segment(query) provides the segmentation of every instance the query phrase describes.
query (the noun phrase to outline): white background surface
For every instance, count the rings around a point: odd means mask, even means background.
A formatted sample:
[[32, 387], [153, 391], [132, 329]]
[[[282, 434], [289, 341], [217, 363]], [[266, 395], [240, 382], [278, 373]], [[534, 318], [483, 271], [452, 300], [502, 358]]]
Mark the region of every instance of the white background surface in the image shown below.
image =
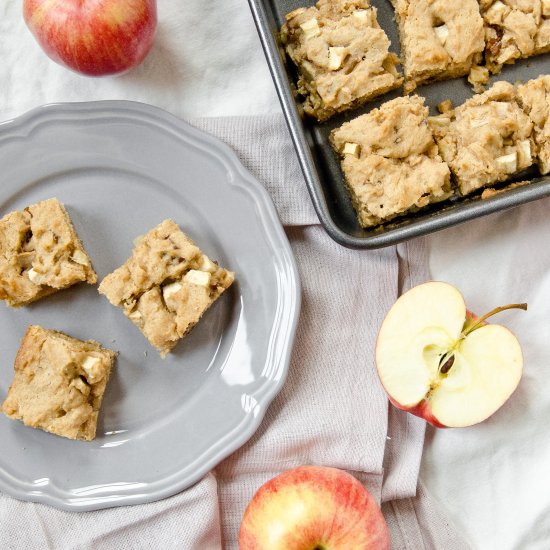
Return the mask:
[[[429, 239], [432, 277], [456, 284], [463, 291], [469, 308], [480, 314], [500, 304], [519, 301], [529, 301], [529, 312], [506, 312], [498, 319], [516, 332], [525, 351], [525, 373], [519, 389], [505, 407], [484, 424], [469, 429], [428, 431], [422, 473], [423, 480], [474, 548], [485, 550], [547, 550], [550, 546], [550, 431], [547, 426], [550, 410], [549, 344], [550, 286], [549, 208], [550, 201], [546, 200], [437, 234]], [[279, 108], [246, 0], [189, 0], [169, 3], [159, 0], [160, 29], [154, 49], [143, 65], [125, 76], [113, 79], [91, 79], [72, 74], [47, 59], [35, 43], [23, 24], [18, 0], [6, 0], [0, 7], [0, 99], [0, 119], [10, 118], [38, 105], [49, 102], [109, 99], [127, 99], [148, 102], [186, 118], [225, 115], [248, 115], [278, 112]]]
[[518, 337], [524, 353], [524, 375], [518, 388], [509, 401], [489, 420], [477, 426], [463, 429], [427, 430], [421, 477], [449, 513], [459, 531], [468, 537], [474, 548], [482, 550], [548, 550], [550, 546], [550, 431], [547, 424], [550, 414], [550, 387], [547, 377], [549, 368], [550, 316], [550, 249], [548, 242], [550, 223], [548, 212], [550, 201], [546, 199], [523, 207], [433, 235], [430, 239], [430, 269], [433, 277], [453, 283], [463, 291], [470, 309], [480, 314], [506, 303], [529, 302], [528, 312], [515, 311], [503, 312], [494, 321], [507, 325]]
[[0, 64], [1, 88], [0, 97], [7, 98], [8, 102], [0, 105], [0, 113], [3, 119], [14, 116], [43, 103], [108, 99], [121, 99], [141, 101], [154, 104], [185, 118], [205, 116], [240, 115], [279, 112], [279, 106], [269, 73], [246, 0], [198, 0], [172, 1], [158, 0], [159, 26], [153, 49], [144, 63], [130, 73], [117, 78], [90, 78], [74, 74], [50, 61], [38, 46], [22, 20], [20, 0], [4, 0], [0, 5]]

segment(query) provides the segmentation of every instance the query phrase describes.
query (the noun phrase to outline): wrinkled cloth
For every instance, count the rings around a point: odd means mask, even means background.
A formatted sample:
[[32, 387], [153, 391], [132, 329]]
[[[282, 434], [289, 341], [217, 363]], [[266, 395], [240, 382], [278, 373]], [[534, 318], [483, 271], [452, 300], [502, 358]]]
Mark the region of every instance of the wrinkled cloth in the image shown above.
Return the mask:
[[[238, 529], [246, 505], [261, 484], [284, 470], [304, 464], [326, 465], [348, 470], [362, 481], [379, 502], [415, 498], [424, 438], [424, 422], [390, 407], [375, 371], [374, 352], [376, 334], [386, 312], [402, 291], [427, 278], [426, 241], [418, 239], [398, 246], [371, 252], [346, 249], [331, 240], [319, 224], [305, 190], [305, 185], [281, 115], [268, 115], [261, 117], [192, 119], [193, 125], [217, 135], [234, 148], [247, 168], [265, 185], [274, 199], [296, 258], [302, 283], [302, 308], [288, 378], [282, 390], [269, 408], [259, 429], [249, 442], [222, 463], [200, 483], [179, 495], [154, 504], [80, 514], [61, 512], [43, 505], [19, 503], [4, 495], [0, 496], [0, 522], [14, 533], [7, 539], [12, 548], [42, 547], [49, 544], [52, 548], [129, 548], [150, 543], [152, 548], [236, 548]], [[414, 539], [422, 532], [417, 516], [397, 505], [386, 509], [389, 516], [397, 518], [392, 524], [400, 535], [395, 540], [416, 541], [397, 548], [423, 549], [424, 539]], [[21, 533], [20, 524], [37, 526], [37, 530]], [[22, 543], [25, 536], [37, 537]]]
[[428, 278], [426, 241], [420, 239], [392, 248], [374, 252], [346, 250], [333, 242], [319, 225], [304, 184], [246, 1], [164, 0], [159, 3], [159, 29], [153, 50], [140, 67], [118, 78], [90, 79], [70, 72], [50, 61], [36, 44], [22, 22], [20, 2], [4, 2], [0, 7], [0, 120], [10, 119], [44, 103], [112, 99], [143, 101], [165, 109], [226, 141], [272, 196], [297, 259], [303, 286], [303, 306], [287, 383], [269, 409], [261, 426], [252, 439], [191, 489], [156, 503], [85, 513], [66, 513], [44, 505], [19, 501], [0, 493], [0, 546], [4, 549], [102, 550], [107, 549], [236, 549], [238, 528], [245, 506], [262, 483], [288, 468], [309, 462], [347, 469], [365, 484], [383, 506], [396, 550], [462, 549], [464, 544], [422, 486], [416, 491], [425, 429], [423, 422], [390, 407], [375, 373], [373, 361], [374, 339], [382, 318], [401, 291]]

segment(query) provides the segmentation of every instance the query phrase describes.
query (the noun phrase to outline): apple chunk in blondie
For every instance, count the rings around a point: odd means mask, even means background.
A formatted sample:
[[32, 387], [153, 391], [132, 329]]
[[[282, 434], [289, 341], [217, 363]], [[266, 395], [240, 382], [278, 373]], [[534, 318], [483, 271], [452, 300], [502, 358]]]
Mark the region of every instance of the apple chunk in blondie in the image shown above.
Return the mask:
[[438, 154], [436, 145], [427, 122], [428, 112], [423, 99], [416, 95], [392, 100], [366, 114], [346, 123], [331, 133], [331, 143], [342, 159], [341, 164], [347, 186], [361, 226], [368, 227], [377, 225], [403, 214], [415, 211], [432, 203], [447, 199], [451, 194], [450, 175], [448, 167]]
[[298, 9], [288, 14], [281, 31], [281, 40], [288, 54], [299, 70], [298, 91], [305, 98], [303, 111], [323, 121], [336, 113], [355, 107], [400, 85], [402, 80], [396, 69], [398, 58], [389, 51], [390, 41], [377, 22], [377, 11], [368, 0], [320, 0], [315, 7]]
[[14, 364], [14, 378], [2, 407], [2, 412], [11, 418], [23, 421], [25, 425], [71, 439], [91, 440], [95, 438], [98, 417], [103, 397], [116, 356], [115, 352], [104, 348], [95, 341], [82, 341], [53, 330], [49, 330], [36, 326], [30, 326], [25, 334]]
[[52, 198], [30, 206], [21, 211], [13, 211], [0, 220], [0, 299], [5, 300], [8, 305], [16, 307], [28, 304], [50, 294], [80, 282], [94, 283], [98, 280], [90, 261], [63, 205], [57, 199]]
[[128, 318], [138, 327], [153, 346], [157, 348], [163, 357], [195, 326], [205, 312], [233, 282], [235, 274], [222, 268], [208, 258], [178, 226], [173, 220], [165, 220], [138, 241], [129, 259], [120, 267], [104, 278], [98, 290], [114, 305], [121, 307]]

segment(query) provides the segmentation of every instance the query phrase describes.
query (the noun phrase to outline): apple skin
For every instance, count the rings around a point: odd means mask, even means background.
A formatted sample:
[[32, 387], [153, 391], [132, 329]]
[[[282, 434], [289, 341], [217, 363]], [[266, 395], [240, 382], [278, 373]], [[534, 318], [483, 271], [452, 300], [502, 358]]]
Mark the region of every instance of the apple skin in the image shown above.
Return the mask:
[[239, 550], [390, 550], [389, 531], [381, 511], [374, 499], [358, 480], [346, 472], [335, 468], [311, 466], [303, 466], [288, 471], [270, 480], [259, 489], [249, 504], [244, 514], [239, 533]]
[[157, 25], [156, 0], [23, 0], [23, 14], [25, 22], [41, 47], [52, 60], [76, 72], [89, 76], [100, 76], [121, 74], [141, 63], [152, 47]]
[[407, 407], [403, 406], [398, 403], [388, 394], [388, 399], [393, 405], [399, 409], [424, 419], [425, 421], [438, 428], [447, 428], [448, 426], [442, 424], [433, 416], [430, 403], [425, 399], [419, 402], [416, 406], [412, 407]]

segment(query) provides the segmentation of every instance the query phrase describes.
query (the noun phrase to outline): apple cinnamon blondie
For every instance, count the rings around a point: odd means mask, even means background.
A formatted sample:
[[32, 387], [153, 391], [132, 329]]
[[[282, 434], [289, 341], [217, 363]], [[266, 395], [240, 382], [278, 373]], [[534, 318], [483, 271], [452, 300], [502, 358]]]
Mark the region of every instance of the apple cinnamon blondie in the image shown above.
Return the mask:
[[494, 84], [488, 91], [474, 96], [452, 111], [430, 119], [430, 125], [436, 138], [441, 156], [448, 163], [462, 195], [466, 195], [480, 188], [499, 182], [505, 181], [533, 164], [535, 159], [535, 151], [533, 137], [533, 123], [518, 104], [516, 90], [512, 84], [500, 81]]
[[403, 214], [415, 211], [432, 203], [447, 199], [451, 195], [450, 174], [449, 169], [438, 154], [437, 146], [427, 122], [428, 110], [422, 97], [409, 96], [392, 100], [366, 114], [346, 123], [331, 133], [331, 141], [334, 148], [341, 157], [341, 164], [347, 186], [361, 226], [368, 227], [377, 225]]
[[550, 0], [480, 0], [481, 9], [484, 22], [485, 36], [487, 44], [485, 52], [485, 63], [492, 73], [498, 73], [504, 64], [513, 63], [518, 59], [528, 57], [550, 51]]
[[519, 101], [525, 112], [527, 113], [534, 125], [534, 138], [536, 149], [536, 156], [540, 172], [544, 175], [550, 173], [550, 76], [545, 75], [535, 79], [531, 80], [524, 84], [518, 86], [517, 90]]
[[20, 420], [27, 426], [40, 429], [63, 437], [88, 441], [95, 438], [98, 417], [103, 397], [116, 356], [115, 352], [105, 348], [95, 341], [82, 341], [53, 330], [48, 330], [38, 326], [30, 326], [25, 334], [14, 364], [14, 378], [2, 407], [2, 413], [13, 419]]
[[224, 269], [208, 258], [178, 226], [174, 221], [167, 219], [138, 240], [129, 259], [120, 267], [104, 278], [98, 290], [114, 305], [122, 308], [126, 316], [138, 327], [153, 346], [157, 348], [163, 357], [194, 327], [206, 311], [234, 281], [234, 273]]
[[431, 81], [459, 77], [468, 74], [472, 66], [480, 61], [485, 44], [482, 18], [477, 0], [392, 0], [395, 9], [401, 44], [401, 55], [405, 77], [405, 92], [410, 92], [420, 85]]
[[389, 51], [390, 41], [378, 24], [376, 8], [370, 5], [369, 0], [319, 0], [315, 7], [297, 9], [287, 15], [280, 36], [287, 53], [299, 70], [298, 91], [305, 99], [303, 105], [304, 111], [320, 120], [324, 120], [336, 113], [356, 107], [373, 98], [400, 86], [402, 79], [397, 70], [398, 58]]
[[21, 211], [15, 211], [8, 214], [0, 220], [0, 299], [5, 300], [8, 305], [15, 307], [28, 304], [50, 294], [80, 282], [94, 284], [97, 280], [96, 274], [80, 240], [64, 207], [57, 199], [52, 198], [30, 206]]

